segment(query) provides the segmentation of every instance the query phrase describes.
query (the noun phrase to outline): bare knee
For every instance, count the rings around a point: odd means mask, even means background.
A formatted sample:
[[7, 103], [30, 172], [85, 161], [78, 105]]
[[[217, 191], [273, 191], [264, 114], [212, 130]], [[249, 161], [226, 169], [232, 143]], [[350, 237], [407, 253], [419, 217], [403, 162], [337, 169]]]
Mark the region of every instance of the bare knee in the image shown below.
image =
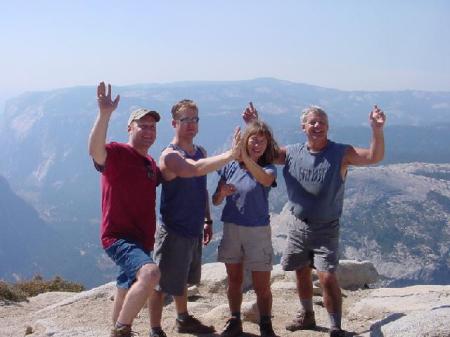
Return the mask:
[[303, 268], [296, 270], [296, 278], [297, 288], [300, 296], [303, 297], [312, 297], [312, 289], [313, 285], [312, 280], [312, 269], [309, 267], [303, 267]]
[[230, 272], [232, 273], [228, 273], [228, 284], [229, 288], [240, 288], [242, 285], [243, 281], [243, 277], [242, 273], [236, 272]]
[[146, 265], [142, 266], [137, 275], [137, 281], [144, 285], [145, 286], [153, 289], [154, 286], [159, 283], [160, 277], [160, 272], [158, 266], [155, 264], [144, 264]]
[[267, 298], [271, 297], [271, 291], [270, 284], [257, 284], [259, 285], [254, 285], [253, 287], [257, 297], [260, 298]]
[[252, 274], [253, 287], [258, 298], [267, 298], [271, 297], [270, 279], [270, 275], [271, 275], [270, 271], [253, 271]]
[[325, 291], [333, 291], [334, 289], [338, 289], [339, 287], [338, 281], [335, 273], [327, 272], [320, 272], [319, 274], [318, 272], [319, 279], [322, 286]]
[[296, 274], [297, 280], [308, 281], [312, 279], [312, 270], [308, 265], [307, 267], [303, 267], [301, 268], [296, 270]]

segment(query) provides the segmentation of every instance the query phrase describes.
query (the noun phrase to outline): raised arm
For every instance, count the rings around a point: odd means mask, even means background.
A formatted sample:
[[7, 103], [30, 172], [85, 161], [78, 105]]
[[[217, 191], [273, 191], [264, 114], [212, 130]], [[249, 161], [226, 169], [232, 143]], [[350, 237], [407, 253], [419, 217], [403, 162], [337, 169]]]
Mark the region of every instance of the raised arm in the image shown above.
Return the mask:
[[244, 150], [246, 149], [241, 149], [241, 158], [245, 165], [247, 169], [253, 176], [256, 180], [259, 183], [266, 187], [270, 187], [273, 183], [275, 179], [275, 176], [271, 173], [270, 173], [265, 170], [260, 166], [252, 159], [248, 156], [247, 151]]
[[233, 141], [231, 149], [219, 155], [208, 157], [195, 161], [191, 159], [184, 158], [179, 152], [172, 149], [166, 149], [163, 153], [160, 159], [160, 166], [164, 179], [169, 180], [179, 177], [188, 178], [198, 176], [202, 176], [213, 171], [217, 170], [230, 161], [239, 157], [240, 155], [240, 129], [237, 128], [233, 137]]
[[[259, 119], [259, 115], [258, 112], [251, 101], [249, 104], [244, 110], [242, 114], [242, 117], [245, 123], [248, 124], [253, 121]], [[283, 165], [285, 164], [286, 154], [286, 148], [282, 147], [283, 148], [280, 148], [277, 156], [274, 161], [274, 164]]]
[[384, 142], [384, 134], [383, 130], [386, 119], [384, 112], [375, 105], [369, 115], [369, 119], [372, 130], [372, 140], [369, 148], [358, 148], [352, 146], [348, 147], [344, 156], [342, 166], [345, 168], [350, 165], [358, 165], [356, 166], [375, 164], [382, 160], [384, 156], [385, 145]]
[[245, 123], [247, 124], [254, 120], [258, 120], [259, 116], [257, 111], [254, 107], [252, 102], [249, 102], [249, 104], [244, 110], [242, 114], [242, 117]]
[[280, 147], [278, 151], [277, 156], [274, 161], [274, 164], [280, 165], [284, 165], [286, 161], [286, 147]]
[[108, 83], [108, 90], [106, 90], [105, 83], [101, 82], [97, 87], [97, 97], [99, 112], [89, 136], [88, 146], [89, 154], [97, 164], [102, 165], [105, 163], [107, 154], [105, 146], [106, 144], [106, 137], [109, 122], [112, 112], [117, 108], [120, 98], [118, 94], [114, 100], [111, 99], [111, 85]]

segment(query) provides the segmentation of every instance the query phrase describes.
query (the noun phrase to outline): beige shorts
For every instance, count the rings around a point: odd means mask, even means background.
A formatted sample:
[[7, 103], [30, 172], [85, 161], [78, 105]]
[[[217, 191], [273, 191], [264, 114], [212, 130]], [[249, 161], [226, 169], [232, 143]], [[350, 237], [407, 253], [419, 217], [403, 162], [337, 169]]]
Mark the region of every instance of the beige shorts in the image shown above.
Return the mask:
[[241, 226], [231, 223], [224, 223], [223, 230], [223, 235], [218, 248], [218, 261], [231, 264], [240, 263], [244, 263], [247, 268], [252, 271], [271, 271], [273, 260], [273, 249], [271, 239], [271, 230], [270, 226], [257, 226], [253, 227], [245, 226]]

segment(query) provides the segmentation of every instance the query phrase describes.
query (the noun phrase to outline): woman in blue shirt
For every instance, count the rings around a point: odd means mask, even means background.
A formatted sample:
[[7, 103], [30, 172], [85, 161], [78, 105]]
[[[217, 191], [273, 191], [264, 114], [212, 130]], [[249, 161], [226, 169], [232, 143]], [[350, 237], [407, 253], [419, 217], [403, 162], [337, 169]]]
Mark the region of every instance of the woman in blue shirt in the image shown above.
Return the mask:
[[270, 274], [272, 267], [273, 247], [272, 249], [268, 196], [271, 187], [276, 186], [276, 169], [273, 162], [278, 151], [278, 146], [268, 125], [258, 119], [248, 124], [242, 136], [241, 160], [231, 162], [219, 171], [220, 179], [212, 200], [214, 205], [219, 205], [226, 199], [221, 219], [224, 223], [223, 236], [218, 251], [218, 260], [225, 263], [228, 276], [228, 286], [227, 293], [231, 315], [221, 335], [223, 337], [234, 337], [242, 334], [242, 323], [240, 317], [240, 309], [242, 301], [242, 287], [244, 271], [244, 264], [252, 273], [252, 280], [257, 299], [257, 303], [260, 314], [260, 332], [263, 337], [275, 337], [272, 327], [271, 320], [272, 296], [270, 286]]

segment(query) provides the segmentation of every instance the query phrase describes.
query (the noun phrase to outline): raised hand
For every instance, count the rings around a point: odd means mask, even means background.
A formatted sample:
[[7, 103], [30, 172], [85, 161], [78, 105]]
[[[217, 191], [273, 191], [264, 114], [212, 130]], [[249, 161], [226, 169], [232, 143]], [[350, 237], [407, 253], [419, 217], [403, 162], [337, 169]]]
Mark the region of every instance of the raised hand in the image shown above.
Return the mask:
[[104, 82], [100, 82], [100, 83], [97, 87], [97, 96], [98, 106], [101, 114], [111, 114], [117, 107], [120, 99], [120, 95], [117, 95], [115, 99], [113, 101], [111, 97], [112, 92], [110, 83], [109, 85], [108, 83], [108, 88], [106, 91], [106, 87]]
[[384, 112], [376, 105], [375, 104], [372, 110], [369, 115], [369, 119], [371, 127], [377, 129], [382, 129], [384, 125], [386, 120], [386, 116]]
[[240, 129], [238, 126], [235, 130], [232, 143], [231, 152], [233, 159], [238, 160], [240, 159], [241, 153], [241, 134]]
[[254, 120], [258, 120], [258, 113], [256, 109], [254, 107], [252, 102], [249, 102], [249, 104], [245, 109], [242, 114], [242, 117], [245, 123], [247, 124]]

